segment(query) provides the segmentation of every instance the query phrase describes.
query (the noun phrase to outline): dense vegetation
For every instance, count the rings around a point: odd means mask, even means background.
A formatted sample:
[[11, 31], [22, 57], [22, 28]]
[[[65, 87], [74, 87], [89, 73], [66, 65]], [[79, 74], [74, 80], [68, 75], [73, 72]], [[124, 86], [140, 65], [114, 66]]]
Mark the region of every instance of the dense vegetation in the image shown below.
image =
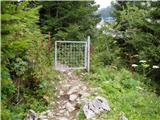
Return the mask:
[[53, 94], [53, 91], [49, 92], [49, 83], [56, 78], [52, 69], [52, 65], [48, 58], [52, 56], [47, 56], [48, 52], [47, 41], [41, 33], [39, 27], [37, 23], [39, 19], [39, 15], [38, 13], [41, 6], [35, 7], [30, 3], [26, 2], [19, 3], [15, 2], [2, 2], [2, 12], [1, 16], [2, 26], [2, 66], [2, 82], [1, 80], [2, 88], [2, 120], [14, 120], [23, 119], [23, 118], [27, 109], [35, 109], [39, 111], [44, 110], [47, 103], [43, 96], [49, 96], [50, 93]]
[[[48, 103], [48, 99], [51, 95], [54, 99], [54, 86], [49, 82], [54, 82], [58, 80], [56, 72], [52, 70], [53, 64], [53, 55], [51, 51], [53, 47], [51, 47], [51, 41], [53, 44], [55, 40], [60, 39], [66, 39], [83, 40], [89, 34], [94, 33], [94, 30], [99, 18], [94, 16], [94, 11], [96, 11], [97, 6], [92, 6], [95, 2], [79, 2], [79, 4], [76, 2], [37, 2], [33, 1], [29, 2], [10, 2], [2, 1], [2, 11], [1, 15], [2, 27], [2, 67], [2, 105], [2, 120], [14, 120], [23, 119], [29, 109], [32, 109], [38, 112], [40, 112], [46, 109]], [[52, 37], [48, 36], [48, 32], [51, 32], [51, 36]]]
[[[114, 24], [105, 23], [99, 31], [98, 35], [92, 46], [94, 50], [92, 54], [91, 68], [92, 74], [88, 74], [84, 76], [84, 80], [90, 81], [88, 82], [95, 87], [99, 87], [98, 95], [104, 96], [110, 101], [112, 111], [107, 114], [102, 115], [97, 119], [102, 120], [106, 119], [111, 120], [119, 119], [123, 111], [128, 118], [128, 119], [139, 120], [156, 120], [160, 119], [160, 110], [159, 87], [160, 85], [159, 80], [160, 68], [159, 70], [160, 60], [160, 45], [159, 14], [159, 2], [126, 2], [120, 1], [112, 4], [112, 9], [114, 10], [112, 14], [116, 19]], [[85, 118], [82, 112], [79, 117], [80, 120], [86, 119]]]
[[[84, 80], [90, 83], [91, 87], [98, 87], [100, 90], [98, 95], [106, 97], [108, 99], [112, 109], [110, 113], [101, 115], [99, 119], [105, 120], [103, 119], [113, 120], [118, 119], [120, 112], [124, 112], [129, 119], [138, 120], [156, 120], [160, 119], [160, 97], [159, 99], [160, 73], [160, 35], [160, 2], [119, 2], [113, 3], [112, 8], [114, 10], [112, 14], [116, 19], [115, 24], [110, 24], [106, 23], [101, 29], [97, 29], [96, 26], [100, 19], [96, 12], [98, 6], [94, 5], [94, 1], [70, 1], [66, 2], [58, 1], [40, 1], [11, 2], [3, 1], [2, 3], [1, 20], [2, 24], [1, 36], [2, 40], [1, 47], [1, 72], [2, 76], [1, 85], [1, 103], [2, 107], [1, 116], [2, 120], [19, 120], [23, 119], [29, 109], [32, 109], [39, 112], [45, 110], [48, 104], [48, 98], [54, 98], [55, 91], [53, 84], [59, 80], [56, 71], [52, 70], [53, 64], [53, 45], [55, 40], [85, 40], [88, 35], [90, 35], [92, 44], [91, 49], [91, 73], [84, 75]], [[83, 113], [80, 113], [79, 119], [85, 119]], [[51, 36], [47, 34], [50, 32]]]
[[100, 18], [96, 17], [95, 16], [94, 12], [97, 10], [98, 6], [94, 5], [94, 2], [92, 1], [87, 2], [85, 1], [70, 1], [64, 2], [60, 1], [56, 2], [51, 2], [46, 1], [48, 2], [40, 2], [40, 4], [44, 6], [42, 8], [40, 11], [40, 24], [43, 33], [49, 33], [47, 32], [51, 31], [53, 41], [58, 40], [79, 40], [83, 41], [88, 35], [95, 36], [94, 33], [96, 32], [95, 28], [96, 24], [100, 21]]
[[[130, 120], [159, 120], [160, 118], [159, 111], [160, 113], [160, 104], [159, 106], [160, 100], [158, 96], [154, 93], [152, 87], [148, 85], [144, 84], [144, 83], [147, 79], [135, 73], [134, 74], [124, 68], [115, 68], [115, 66], [108, 66], [103, 68], [101, 67], [96, 69], [92, 75], [85, 75], [83, 80], [87, 80], [91, 85], [91, 86], [98, 87], [98, 91], [100, 91], [94, 96], [92, 96], [93, 98], [98, 95], [105, 97], [108, 100], [112, 110], [109, 113], [103, 114], [96, 119], [100, 120], [115, 120], [119, 119], [122, 113], [124, 113], [126, 117]], [[82, 111], [79, 117], [79, 120], [85, 120], [85, 118]]]
[[118, 43], [123, 52], [123, 56], [125, 61], [127, 62], [129, 67], [133, 64], [139, 65], [134, 70], [146, 76], [150, 77], [154, 82], [158, 82], [155, 84], [160, 84], [159, 82], [160, 76], [159, 77], [160, 69], [153, 69], [160, 65], [160, 35], [159, 37], [160, 31], [160, 23], [159, 19], [160, 15], [159, 13], [160, 9], [160, 2], [158, 1], [156, 2], [117, 2], [119, 3], [114, 5], [115, 10], [114, 15], [116, 16], [117, 20], [117, 24], [113, 27], [120, 32], [118, 33], [121, 34], [116, 40]]

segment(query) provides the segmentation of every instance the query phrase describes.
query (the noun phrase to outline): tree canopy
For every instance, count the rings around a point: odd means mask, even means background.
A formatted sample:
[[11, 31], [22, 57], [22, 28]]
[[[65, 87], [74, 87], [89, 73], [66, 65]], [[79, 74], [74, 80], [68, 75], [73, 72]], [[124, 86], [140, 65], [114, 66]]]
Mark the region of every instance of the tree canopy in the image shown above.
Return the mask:
[[43, 33], [48, 33], [46, 32], [50, 31], [52, 32], [52, 36], [54, 40], [59, 39], [63, 40], [66, 39], [79, 40], [83, 40], [89, 35], [94, 37], [96, 23], [97, 24], [100, 20], [97, 15], [97, 18], [94, 12], [97, 10], [98, 6], [97, 5], [93, 5], [95, 4], [94, 1], [65, 1], [51, 2], [46, 1], [48, 2], [40, 2], [40, 4], [43, 5], [42, 9], [40, 11], [40, 24]]

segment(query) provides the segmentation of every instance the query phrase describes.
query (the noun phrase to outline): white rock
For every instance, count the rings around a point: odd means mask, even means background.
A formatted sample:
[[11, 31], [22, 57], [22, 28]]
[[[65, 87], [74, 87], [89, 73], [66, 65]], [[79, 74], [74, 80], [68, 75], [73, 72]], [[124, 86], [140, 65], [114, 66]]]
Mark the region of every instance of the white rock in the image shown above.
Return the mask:
[[92, 110], [88, 109], [88, 105], [86, 105], [88, 104], [84, 105], [83, 110], [85, 115], [87, 119], [94, 118], [96, 116], [94, 112]]
[[69, 95], [79, 91], [79, 86], [75, 86], [71, 88], [70, 88], [68, 92], [66, 93]]
[[42, 112], [41, 114], [40, 112], [40, 116], [46, 116], [48, 114], [46, 112]]
[[54, 113], [50, 110], [46, 110], [48, 111], [45, 111], [41, 113], [40, 112], [39, 119], [42, 120], [48, 120], [48, 117], [52, 117]]
[[58, 120], [68, 120], [68, 118], [64, 117], [59, 117]]
[[62, 85], [65, 86], [63, 87], [67, 89], [72, 86], [70, 85], [66, 83], [67, 84]]
[[58, 109], [63, 109], [62, 106], [58, 106]]
[[97, 98], [96, 96], [96, 101], [98, 106], [96, 107], [101, 107], [101, 109], [108, 111], [112, 110], [111, 109], [109, 105], [107, 100], [104, 98], [98, 96]]
[[63, 106], [62, 105], [62, 109], [65, 109], [67, 107]]
[[60, 102], [58, 101], [55, 103], [60, 104]]
[[119, 120], [128, 120], [128, 118], [123, 114], [121, 115]]
[[47, 116], [39, 116], [39, 119], [37, 120], [46, 120], [47, 118]]
[[59, 113], [64, 113], [65, 112], [64, 108], [63, 110], [60, 110]]
[[64, 114], [64, 116], [65, 116], [69, 117], [70, 115], [68, 111], [67, 110]]
[[82, 93], [81, 92], [82, 97], [88, 97], [90, 94], [86, 92]]
[[69, 97], [70, 102], [71, 101], [75, 101], [77, 99], [78, 95], [76, 94], [71, 94]]
[[29, 110], [25, 119], [23, 120], [38, 120], [38, 116], [36, 112], [33, 110]]
[[64, 91], [60, 90], [59, 94], [60, 96], [64, 95]]
[[53, 117], [54, 115], [54, 113], [50, 111], [49, 113], [48, 111], [48, 117]]
[[89, 103], [87, 98], [82, 98], [81, 100], [80, 98], [80, 103], [84, 105]]
[[97, 115], [95, 114], [98, 114], [103, 111], [110, 111], [111, 110], [109, 105], [106, 99], [103, 98], [98, 96], [98, 98], [97, 96], [94, 100], [90, 101], [84, 105], [83, 110], [85, 115], [87, 119], [93, 118]]
[[96, 101], [95, 100], [89, 103], [88, 104], [89, 109], [93, 111], [93, 112], [97, 114], [101, 112], [102, 110], [103, 112], [103, 110], [99, 108]]
[[50, 105], [51, 106], [55, 105], [55, 102], [51, 102]]
[[69, 100], [63, 100], [63, 104], [66, 104], [68, 101]]
[[87, 87], [86, 86], [82, 86], [82, 90], [87, 90]]
[[90, 89], [94, 92], [99, 92], [103, 90], [99, 87], [94, 88]]
[[70, 77], [72, 77], [72, 72], [68, 72], [68, 74], [66, 74]]
[[75, 109], [75, 107], [69, 102], [67, 102], [66, 105], [66, 109], [70, 112], [74, 111]]
[[56, 116], [60, 116], [61, 115], [58, 111], [58, 113], [56, 113]]

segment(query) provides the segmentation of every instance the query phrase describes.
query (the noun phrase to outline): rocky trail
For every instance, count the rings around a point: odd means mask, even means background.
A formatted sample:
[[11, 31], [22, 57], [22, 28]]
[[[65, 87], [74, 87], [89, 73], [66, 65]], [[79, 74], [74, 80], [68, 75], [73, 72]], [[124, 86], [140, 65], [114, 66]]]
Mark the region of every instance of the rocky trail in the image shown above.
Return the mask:
[[75, 75], [73, 71], [64, 71], [62, 73], [64, 80], [60, 82], [56, 89], [57, 91], [56, 96], [57, 94], [56, 103], [54, 106], [54, 110], [52, 105], [51, 107], [50, 105], [50, 109], [45, 112], [41, 113], [39, 117], [42, 120], [76, 120], [76, 119], [78, 116], [80, 110], [81, 104], [83, 104], [85, 103], [88, 96], [90, 96], [90, 91], [88, 85], [83, 81], [81, 81], [81, 77], [76, 75]]
[[32, 110], [29, 110], [27, 116], [25, 120], [77, 120], [78, 117], [80, 112], [81, 108], [83, 108], [83, 111], [87, 119], [94, 118], [96, 117], [96, 115], [104, 111], [109, 111], [111, 110], [107, 100], [103, 98], [98, 96], [93, 100], [89, 100], [89, 97], [92, 95], [96, 96], [99, 90], [98, 88], [92, 88], [88, 85], [86, 81], [82, 81], [82, 75], [77, 75], [72, 71], [61, 71], [62, 78], [61, 79], [56, 87], [56, 99], [55, 97], [53, 101], [50, 101], [51, 104], [49, 105], [48, 110], [45, 111], [39, 114], [38, 114]]

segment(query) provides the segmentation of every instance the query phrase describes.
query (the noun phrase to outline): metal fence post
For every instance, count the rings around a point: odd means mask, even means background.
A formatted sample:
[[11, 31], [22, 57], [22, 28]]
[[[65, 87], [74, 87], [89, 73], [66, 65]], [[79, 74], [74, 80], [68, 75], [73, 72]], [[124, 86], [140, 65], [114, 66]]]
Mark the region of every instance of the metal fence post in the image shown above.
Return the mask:
[[87, 49], [88, 56], [87, 67], [87, 71], [90, 72], [90, 36], [88, 36], [88, 42], [87, 40], [88, 50]]
[[88, 57], [88, 40], [85, 44], [85, 51], [84, 49], [85, 52], [84, 61], [85, 59], [84, 63], [85, 61], [84, 65], [85, 63], [85, 68], [87, 71], [88, 67], [87, 69], [88, 63], [87, 65], [88, 61], [87, 59]]

